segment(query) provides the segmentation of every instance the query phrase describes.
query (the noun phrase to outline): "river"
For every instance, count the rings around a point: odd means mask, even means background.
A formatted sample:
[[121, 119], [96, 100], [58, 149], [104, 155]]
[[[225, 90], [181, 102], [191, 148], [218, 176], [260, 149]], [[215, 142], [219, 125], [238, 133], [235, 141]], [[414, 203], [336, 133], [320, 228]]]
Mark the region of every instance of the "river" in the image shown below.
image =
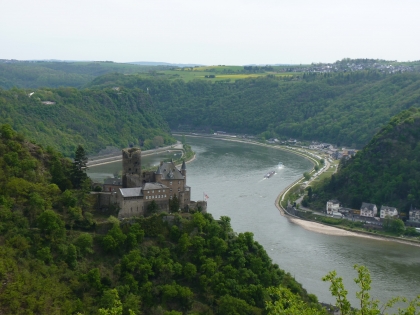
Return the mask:
[[[390, 241], [384, 241], [347, 236], [333, 236], [315, 233], [304, 229], [280, 215], [274, 204], [276, 197], [282, 190], [312, 167], [309, 161], [299, 156], [277, 149], [247, 144], [203, 138], [187, 137], [187, 142], [197, 154], [197, 159], [187, 165], [187, 184], [192, 187], [192, 200], [202, 200], [204, 191], [208, 196], [208, 212], [218, 219], [221, 215], [230, 216], [233, 229], [237, 232], [253, 232], [255, 240], [262, 244], [273, 261], [296, 278], [310, 293], [317, 295], [320, 301], [332, 303], [335, 301], [331, 296], [328, 289], [329, 285], [321, 281], [322, 277], [333, 269], [343, 278], [351, 302], [356, 303], [355, 294], [357, 287], [352, 280], [357, 276], [352, 265], [363, 264], [370, 270], [372, 279], [372, 296], [382, 301], [398, 295], [413, 298], [420, 293], [420, 248]], [[95, 179], [101, 179], [122, 169], [120, 162], [90, 168], [89, 175]], [[267, 180], [262, 177], [275, 168], [276, 174]], [[148, 163], [156, 164], [160, 156], [155, 157]], [[282, 168], [276, 167], [280, 161], [284, 164]]]

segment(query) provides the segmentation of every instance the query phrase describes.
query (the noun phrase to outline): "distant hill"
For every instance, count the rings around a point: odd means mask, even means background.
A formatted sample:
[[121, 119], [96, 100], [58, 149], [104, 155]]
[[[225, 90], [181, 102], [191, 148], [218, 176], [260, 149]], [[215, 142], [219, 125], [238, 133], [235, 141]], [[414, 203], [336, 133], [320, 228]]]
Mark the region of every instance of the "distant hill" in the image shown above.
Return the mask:
[[289, 137], [327, 142], [335, 144], [362, 148], [394, 114], [411, 107], [420, 107], [420, 74], [414, 73], [389, 74], [376, 72], [361, 71], [352, 73], [324, 74], [304, 74], [300, 76], [290, 76], [278, 77], [271, 75], [226, 82], [211, 82], [204, 80], [193, 80], [188, 82], [178, 79], [163, 79], [158, 76], [124, 75], [112, 73], [97, 78], [88, 86], [95, 88], [118, 86], [148, 90], [155, 107], [167, 121], [171, 128], [177, 130], [204, 131], [219, 130], [242, 133], [259, 134], [266, 138], [275, 137]]
[[163, 66], [182, 67], [188, 67], [201, 66], [205, 66], [202, 64], [186, 64], [176, 63], [158, 62], [140, 61], [136, 62], [126, 62], [129, 64], [141, 65], [150, 66]]
[[6, 60], [0, 60], [0, 88], [9, 89], [13, 87], [24, 88], [54, 87], [67, 86], [80, 88], [99, 76], [108, 73], [117, 73], [130, 74], [161, 70], [167, 69], [167, 66], [162, 66], [140, 65], [121, 63], [107, 62], [81, 62], [59, 61], [50, 60], [46, 61], [28, 61]]
[[420, 109], [412, 108], [400, 113], [392, 118], [373, 138], [369, 143], [350, 160], [341, 162], [338, 172], [327, 181], [314, 188], [315, 199], [312, 204], [317, 207], [324, 209], [327, 199], [338, 199], [344, 206], [359, 209], [362, 202], [376, 203], [378, 208], [382, 205], [393, 206], [403, 211], [408, 211], [411, 205], [419, 207], [420, 203]]
[[8, 123], [16, 130], [35, 142], [44, 146], [51, 146], [68, 156], [73, 154], [77, 145], [81, 144], [89, 153], [95, 153], [107, 146], [126, 147], [130, 143], [148, 148], [154, 147], [153, 140], [155, 136], [161, 136], [165, 144], [169, 144], [175, 141], [170, 135], [169, 127], [162, 117], [154, 108], [149, 95], [138, 89], [129, 90], [121, 88], [98, 90], [68, 88], [38, 89], [31, 94], [22, 89], [0, 90], [0, 123]]

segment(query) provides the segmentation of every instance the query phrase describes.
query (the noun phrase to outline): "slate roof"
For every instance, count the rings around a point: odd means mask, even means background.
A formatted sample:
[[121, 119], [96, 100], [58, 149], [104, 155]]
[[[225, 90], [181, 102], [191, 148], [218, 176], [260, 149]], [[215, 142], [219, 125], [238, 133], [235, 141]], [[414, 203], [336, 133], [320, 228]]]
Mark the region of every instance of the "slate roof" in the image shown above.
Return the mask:
[[143, 186], [143, 190], [158, 189], [168, 189], [170, 188], [160, 183], [152, 182], [148, 182], [150, 183], [145, 183]]
[[186, 170], [186, 164], [184, 160], [181, 167], [181, 170]]
[[168, 180], [172, 179], [175, 180], [179, 180], [184, 179], [184, 178], [180, 171], [178, 170], [173, 162], [162, 162], [162, 163], [158, 168], [155, 174], [160, 174], [162, 175], [162, 179], [166, 179]]
[[327, 202], [332, 202], [334, 204], [339, 204], [339, 201], [337, 200], [330, 200]]
[[104, 180], [104, 184], [111, 185], [121, 185], [122, 187], [122, 179], [116, 178], [107, 178]]
[[142, 187], [136, 187], [134, 188], [120, 188], [120, 191], [123, 197], [136, 197], [143, 196]]
[[375, 204], [367, 203], [363, 202], [361, 208], [361, 209], [366, 208], [369, 210], [372, 210], [373, 211], [375, 206], [376, 206]]
[[384, 210], [395, 211], [398, 210], [394, 207], [386, 206], [382, 205], [381, 207], [381, 211]]

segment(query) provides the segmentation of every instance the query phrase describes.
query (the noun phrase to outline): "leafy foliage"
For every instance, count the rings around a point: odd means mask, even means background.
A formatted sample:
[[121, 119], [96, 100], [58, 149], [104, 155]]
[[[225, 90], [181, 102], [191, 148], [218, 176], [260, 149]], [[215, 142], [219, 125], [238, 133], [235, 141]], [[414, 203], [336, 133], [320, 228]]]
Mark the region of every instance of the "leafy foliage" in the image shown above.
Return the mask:
[[[154, 148], [153, 139], [158, 136], [159, 143], [171, 144], [175, 141], [169, 134], [169, 129], [167, 124], [153, 108], [150, 97], [142, 91], [137, 89], [128, 90], [122, 89], [118, 91], [113, 89], [99, 90], [78, 90], [74, 88], [59, 88], [57, 89], [40, 89], [30, 96], [28, 92], [20, 89], [0, 90], [0, 123], [9, 124], [15, 129], [34, 141], [44, 146], [59, 149], [64, 155], [73, 157], [78, 145], [84, 146], [87, 154], [96, 152], [107, 146], [127, 147], [129, 143], [139, 144], [146, 149]], [[61, 181], [59, 170], [55, 169], [57, 181]], [[8, 160], [13, 164], [15, 160], [13, 156], [9, 156]], [[47, 100], [53, 104], [45, 103]]]

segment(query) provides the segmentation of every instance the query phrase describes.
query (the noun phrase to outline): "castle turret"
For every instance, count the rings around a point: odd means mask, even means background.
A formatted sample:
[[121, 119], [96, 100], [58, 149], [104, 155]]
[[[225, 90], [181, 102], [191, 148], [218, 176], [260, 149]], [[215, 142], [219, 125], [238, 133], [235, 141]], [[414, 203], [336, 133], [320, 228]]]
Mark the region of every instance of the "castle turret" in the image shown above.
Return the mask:
[[161, 171], [162, 162], [158, 167], [156, 172], [155, 173], [155, 180], [156, 182], [160, 182], [162, 178], [162, 169]]
[[138, 148], [128, 148], [122, 150], [123, 170], [123, 177], [122, 175], [123, 183], [123, 188], [130, 188], [137, 187], [141, 186], [141, 150]]
[[185, 180], [185, 185], [186, 183], [186, 175], [187, 171], [186, 168], [186, 164], [184, 160], [181, 167], [181, 173], [183, 176]]

